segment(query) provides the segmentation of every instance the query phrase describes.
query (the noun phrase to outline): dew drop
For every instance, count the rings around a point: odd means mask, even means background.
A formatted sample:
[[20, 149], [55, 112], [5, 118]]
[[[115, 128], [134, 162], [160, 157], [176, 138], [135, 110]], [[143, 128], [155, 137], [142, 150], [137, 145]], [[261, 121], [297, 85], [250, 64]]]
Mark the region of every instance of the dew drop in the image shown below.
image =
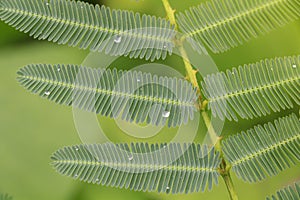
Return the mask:
[[168, 186], [167, 185], [166, 190], [169, 190], [171, 188]]
[[98, 178], [94, 181], [99, 182], [99, 179]]
[[141, 82], [141, 80], [139, 79], [137, 79], [137, 82]]
[[273, 68], [271, 68], [271, 71], [273, 71]]
[[60, 72], [61, 70], [61, 68], [59, 67], [57, 67], [57, 71]]
[[44, 94], [47, 96], [48, 96], [52, 93], [50, 91], [46, 91]]
[[164, 145], [163, 148], [166, 148], [168, 146]]
[[119, 35], [117, 35], [114, 40], [114, 42], [118, 44], [122, 41], [122, 37]]
[[78, 176], [78, 174], [74, 174], [76, 175], [73, 177], [77, 178]]
[[47, 1], [46, 6], [49, 6], [49, 3]]
[[170, 115], [170, 111], [163, 111], [162, 115], [164, 118], [168, 118]]
[[79, 151], [79, 148], [77, 147], [74, 149], [77, 151]]
[[298, 65], [294, 64], [291, 66], [295, 69], [298, 67], [296, 66]]
[[133, 156], [129, 156], [131, 157], [128, 157], [129, 161], [132, 161], [133, 160]]

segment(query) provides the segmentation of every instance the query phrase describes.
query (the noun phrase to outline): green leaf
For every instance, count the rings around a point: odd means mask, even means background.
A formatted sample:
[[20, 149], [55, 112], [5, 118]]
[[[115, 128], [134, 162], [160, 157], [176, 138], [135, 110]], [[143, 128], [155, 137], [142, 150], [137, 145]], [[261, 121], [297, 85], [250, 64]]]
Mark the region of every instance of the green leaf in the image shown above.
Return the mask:
[[204, 78], [204, 82], [202, 84], [204, 96], [206, 97], [209, 102], [209, 107], [212, 111], [213, 115], [222, 119], [226, 118], [230, 120], [238, 120], [237, 114], [244, 119], [265, 116], [271, 112], [271, 111], [278, 112], [285, 109], [293, 108], [293, 102], [300, 106], [300, 56], [295, 56], [291, 57], [268, 59], [252, 64], [241, 66], [226, 71], [226, 74], [223, 72], [210, 75]]
[[54, 167], [60, 174], [69, 176], [85, 182], [128, 189], [138, 191], [156, 191], [166, 193], [188, 193], [198, 191], [204, 191], [207, 187], [211, 191], [213, 182], [218, 183], [219, 173], [217, 169], [220, 163], [219, 153], [215, 152], [213, 148], [209, 153], [208, 147], [204, 146], [203, 148], [195, 144], [156, 144], [149, 145], [145, 143], [132, 144], [130, 147], [126, 144], [118, 144], [104, 143], [106, 144], [83, 145], [70, 147], [66, 147], [55, 152], [51, 158]]
[[167, 122], [169, 127], [179, 126], [187, 123], [189, 119], [193, 119], [196, 110], [195, 103], [197, 99], [196, 91], [190, 83], [182, 79], [163, 77], [135, 71], [125, 71], [114, 69], [99, 69], [82, 67], [75, 65], [54, 65], [39, 64], [35, 65], [29, 65], [23, 68], [18, 71], [18, 81], [28, 90], [57, 103], [67, 105], [113, 118], [121, 117], [125, 121], [140, 123], [146, 122], [155, 125], [165, 125]]
[[52, 41], [61, 44], [67, 44], [74, 47], [78, 46], [83, 49], [89, 48], [92, 51], [105, 51], [106, 54], [117, 56], [123, 55], [132, 58], [145, 58], [146, 60], [165, 59], [168, 53], [171, 54], [174, 46], [172, 41], [175, 35], [174, 27], [170, 25], [170, 22], [154, 16], [144, 15], [142, 16], [138, 13], [134, 13], [129, 11], [113, 10], [107, 7], [98, 5], [94, 6], [80, 1], [54, 0], [47, 1], [39, 0], [0, 0], [0, 18], [9, 25], [38, 39]]
[[7, 194], [0, 194], [0, 200], [12, 200], [13, 198]]
[[300, 161], [300, 124], [299, 120], [295, 114], [291, 114], [293, 115], [275, 120], [275, 124], [269, 123], [262, 126], [260, 125], [240, 134], [232, 136], [222, 142], [225, 157], [231, 165], [233, 170], [239, 178], [249, 182], [256, 182], [265, 179], [267, 175], [271, 176], [275, 175]]
[[268, 200], [300, 200], [300, 182], [296, 182], [298, 183], [295, 183], [294, 188], [290, 186], [284, 188], [278, 191], [277, 192], [276, 194], [266, 198]]
[[206, 51], [204, 45], [210, 48], [209, 49], [215, 53], [220, 53], [242, 44], [250, 40], [273, 30], [299, 18], [300, 14], [300, 0], [246, 0], [212, 0], [197, 7], [193, 7], [184, 13], [177, 14], [178, 23], [180, 28], [184, 33], [184, 36], [191, 44], [195, 49], [201, 53]]

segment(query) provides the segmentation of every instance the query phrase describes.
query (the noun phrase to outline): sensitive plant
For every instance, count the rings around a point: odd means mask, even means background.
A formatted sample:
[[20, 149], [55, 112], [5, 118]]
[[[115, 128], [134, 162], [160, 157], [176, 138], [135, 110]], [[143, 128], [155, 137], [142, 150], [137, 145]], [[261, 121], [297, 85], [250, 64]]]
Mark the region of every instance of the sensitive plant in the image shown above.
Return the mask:
[[[249, 120], [269, 115], [300, 105], [300, 56], [291, 56], [271, 58], [233, 68], [224, 72], [217, 72], [206, 76], [201, 80], [196, 76], [199, 72], [191, 63], [184, 44], [189, 43], [198, 54], [222, 53], [249, 41], [258, 36], [271, 31], [299, 18], [300, 0], [262, 0], [258, 1], [224, 0], [212, 0], [181, 13], [176, 13], [167, 0], [162, 0], [168, 19], [122, 10], [113, 10], [105, 6], [93, 5], [78, 1], [58, 0], [0, 0], [0, 18], [9, 25], [37, 39], [50, 41], [96, 52], [102, 52], [111, 56], [124, 56], [130, 59], [142, 59], [152, 62], [165, 59], [173, 54], [174, 48], [178, 48], [183, 60], [187, 80], [172, 77], [168, 77], [137, 71], [130, 71], [114, 69], [97, 69], [86, 66], [70, 65], [30, 64], [17, 71], [17, 79], [21, 85], [31, 92], [59, 104], [70, 106], [111, 118], [120, 118], [132, 123], [144, 123], [160, 126], [179, 127], [194, 119], [195, 113], [200, 113], [212, 138], [217, 138], [214, 147], [192, 143], [162, 143], [150, 144], [146, 143], [118, 144], [107, 143], [99, 144], [85, 144], [61, 148], [52, 155], [52, 164], [59, 173], [90, 183], [106, 185], [138, 191], [155, 191], [167, 193], [187, 193], [210, 190], [218, 183], [220, 176], [224, 180], [231, 199], [238, 199], [231, 177], [231, 171], [246, 182], [259, 182], [270, 176], [274, 176], [300, 161], [300, 124], [298, 115], [282, 116], [273, 122], [266, 123], [226, 138], [220, 137], [210, 120], [210, 115], [221, 120], [237, 121], [241, 119]], [[281, 190], [267, 199], [299, 199], [299, 184], [295, 183], [295, 190], [290, 187]]]

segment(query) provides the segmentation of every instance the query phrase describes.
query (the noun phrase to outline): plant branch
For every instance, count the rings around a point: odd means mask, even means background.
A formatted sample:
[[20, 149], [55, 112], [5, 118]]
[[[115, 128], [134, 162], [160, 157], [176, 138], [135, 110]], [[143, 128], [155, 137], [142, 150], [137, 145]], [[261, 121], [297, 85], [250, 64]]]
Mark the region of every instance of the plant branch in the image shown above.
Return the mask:
[[170, 4], [168, 0], [162, 0], [163, 4], [167, 14], [168, 19], [170, 20], [171, 24], [175, 26], [175, 29], [177, 29], [177, 25], [175, 17], [174, 13], [175, 15], [176, 10], [173, 9]]
[[212, 141], [217, 141], [216, 145], [214, 146], [216, 146], [216, 150], [221, 152], [221, 147], [220, 142], [222, 138], [219, 137], [216, 133], [216, 132], [213, 127], [211, 123], [211, 121], [206, 111], [204, 110], [202, 110], [201, 113], [206, 126], [207, 127], [211, 142]]
[[230, 172], [228, 170], [228, 172], [222, 175], [223, 179], [225, 183], [230, 196], [230, 199], [233, 200], [238, 200], [238, 197], [234, 187], [233, 182], [231, 178]]
[[[179, 40], [176, 40], [175, 43], [179, 48], [180, 53], [183, 59], [184, 64], [187, 75], [187, 78], [193, 85], [197, 90], [199, 97], [199, 105], [197, 106], [200, 110], [201, 104], [201, 96], [200, 89], [196, 76], [196, 74], [199, 72], [193, 68], [191, 64], [187, 54], [186, 51], [183, 46], [183, 42]], [[175, 17], [175, 11], [171, 6], [168, 0], [162, 0], [165, 10], [167, 14], [168, 19], [169, 19], [171, 24], [175, 26], [175, 29], [179, 28], [178, 27]]]
[[[230, 164], [226, 163], [222, 149], [221, 145], [222, 137], [219, 137], [213, 127], [210, 119], [208, 114], [206, 110], [202, 110], [201, 113], [204, 120], [206, 126], [208, 130], [211, 141], [217, 141], [215, 145], [215, 149], [220, 152], [220, 155], [222, 159], [222, 161], [220, 165], [219, 171], [226, 185], [231, 200], [238, 200], [238, 197], [234, 187], [233, 182], [231, 178], [230, 172], [231, 168]], [[206, 107], [206, 102], [203, 102], [204, 106]]]
[[[199, 95], [199, 100], [198, 107], [201, 113], [204, 120], [206, 126], [208, 130], [211, 141], [218, 141], [215, 145], [216, 150], [220, 152], [222, 158], [222, 162], [219, 169], [220, 173], [223, 178], [230, 196], [230, 200], [238, 200], [238, 197], [235, 190], [231, 177], [230, 172], [231, 166], [227, 164], [224, 158], [222, 151], [221, 142], [222, 138], [217, 135], [216, 132], [213, 127], [209, 116], [206, 110], [207, 105], [207, 101], [202, 101], [201, 93], [199, 85], [197, 80], [196, 75], [198, 71], [193, 68], [188, 57], [186, 50], [184, 49], [183, 42], [182, 40], [175, 40], [175, 43], [179, 48], [180, 53], [183, 59], [184, 64], [186, 71], [188, 80], [192, 83], [195, 88], [196, 88]], [[164, 6], [167, 14], [168, 19], [170, 20], [171, 24], [175, 26], [175, 29], [179, 28], [176, 22], [175, 15], [174, 16], [175, 11], [171, 6], [168, 0], [162, 0]]]

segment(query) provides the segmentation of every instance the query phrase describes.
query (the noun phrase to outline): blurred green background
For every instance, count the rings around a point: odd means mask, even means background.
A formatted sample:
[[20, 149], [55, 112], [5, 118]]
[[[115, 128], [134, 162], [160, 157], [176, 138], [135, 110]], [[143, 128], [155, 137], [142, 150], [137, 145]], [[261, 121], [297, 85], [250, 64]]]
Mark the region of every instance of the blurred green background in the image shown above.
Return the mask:
[[[143, 193], [85, 184], [59, 175], [50, 167], [50, 155], [57, 149], [63, 146], [77, 144], [81, 142], [75, 129], [71, 108], [56, 105], [26, 92], [16, 81], [16, 71], [24, 65], [32, 63], [67, 63], [80, 64], [89, 52], [64, 46], [60, 46], [44, 41], [34, 41], [25, 34], [20, 33], [0, 22], [0, 95], [0, 192], [6, 192], [14, 196], [15, 200], [91, 200], [107, 199], [132, 200], [171, 200], [228, 199], [227, 191], [221, 179], [219, 185], [214, 187], [213, 192], [200, 193], [185, 195], [164, 195], [153, 193]], [[221, 71], [241, 64], [254, 62], [266, 58], [278, 56], [300, 55], [300, 21], [298, 20], [235, 49], [223, 54], [211, 55]], [[258, 184], [247, 184], [233, 176], [234, 182], [241, 200], [262, 199], [279, 188], [300, 179], [299, 164], [276, 176]], [[113, 8], [128, 9], [158, 16], [165, 17], [163, 6], [159, 0], [108, 0], [99, 2]], [[233, 134], [259, 123], [263, 123], [272, 120], [277, 117], [293, 111], [289, 110], [282, 113], [260, 119], [235, 123], [226, 122], [223, 134]], [[204, 1], [186, 0], [170, 0], [170, 2], [177, 11], [182, 11], [193, 5], [196, 5]], [[105, 126], [113, 138], [119, 131], [109, 123]], [[299, 107], [293, 110], [298, 113]]]

